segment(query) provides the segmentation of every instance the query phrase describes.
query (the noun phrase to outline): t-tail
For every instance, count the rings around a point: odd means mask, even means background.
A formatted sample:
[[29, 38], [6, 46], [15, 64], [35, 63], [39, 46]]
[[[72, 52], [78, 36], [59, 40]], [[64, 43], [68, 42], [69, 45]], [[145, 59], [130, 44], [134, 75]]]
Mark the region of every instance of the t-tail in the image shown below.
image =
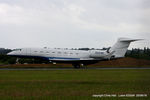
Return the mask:
[[137, 39], [123, 38], [119, 38], [117, 42], [110, 48], [108, 52], [110, 52], [108, 53], [115, 52], [112, 54], [113, 58], [121, 58], [125, 56], [125, 52], [126, 53], [129, 46], [131, 42], [138, 41], [142, 39]]

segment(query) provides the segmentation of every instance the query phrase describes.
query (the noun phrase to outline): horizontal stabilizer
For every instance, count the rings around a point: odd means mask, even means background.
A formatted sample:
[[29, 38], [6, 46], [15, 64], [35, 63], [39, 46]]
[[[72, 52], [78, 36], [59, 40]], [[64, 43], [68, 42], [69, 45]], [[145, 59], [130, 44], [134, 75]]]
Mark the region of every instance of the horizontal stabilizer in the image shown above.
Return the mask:
[[118, 41], [123, 42], [131, 42], [143, 40], [144, 39], [136, 39], [124, 38], [119, 38]]

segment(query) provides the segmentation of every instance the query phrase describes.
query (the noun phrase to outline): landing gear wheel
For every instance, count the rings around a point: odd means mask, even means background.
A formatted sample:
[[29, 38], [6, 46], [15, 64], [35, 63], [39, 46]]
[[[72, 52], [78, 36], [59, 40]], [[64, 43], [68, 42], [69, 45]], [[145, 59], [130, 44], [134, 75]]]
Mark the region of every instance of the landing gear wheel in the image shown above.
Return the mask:
[[74, 68], [78, 69], [79, 67], [80, 69], [80, 64], [72, 64]]

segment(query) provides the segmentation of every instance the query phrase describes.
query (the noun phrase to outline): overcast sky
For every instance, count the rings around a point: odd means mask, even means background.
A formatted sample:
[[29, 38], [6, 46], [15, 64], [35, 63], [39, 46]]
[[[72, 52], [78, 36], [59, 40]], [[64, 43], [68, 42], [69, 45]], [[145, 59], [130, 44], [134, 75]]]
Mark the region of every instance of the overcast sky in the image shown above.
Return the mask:
[[59, 47], [66, 48], [64, 47], [73, 48], [84, 47], [97, 48], [108, 47], [113, 45], [119, 37], [139, 38], [146, 39], [143, 41], [135, 42], [130, 45], [130, 48], [142, 48], [145, 46], [150, 47], [150, 0], [0, 0], [0, 47], [11, 48], [34, 47], [48, 47], [52, 48], [55, 47]]

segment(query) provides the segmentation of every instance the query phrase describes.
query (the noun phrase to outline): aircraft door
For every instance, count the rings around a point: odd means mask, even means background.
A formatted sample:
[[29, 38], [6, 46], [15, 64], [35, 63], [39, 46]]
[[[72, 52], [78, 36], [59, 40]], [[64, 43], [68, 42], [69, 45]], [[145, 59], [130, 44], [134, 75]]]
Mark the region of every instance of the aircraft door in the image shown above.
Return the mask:
[[31, 55], [31, 48], [27, 48], [26, 51], [26, 55], [29, 56]]

